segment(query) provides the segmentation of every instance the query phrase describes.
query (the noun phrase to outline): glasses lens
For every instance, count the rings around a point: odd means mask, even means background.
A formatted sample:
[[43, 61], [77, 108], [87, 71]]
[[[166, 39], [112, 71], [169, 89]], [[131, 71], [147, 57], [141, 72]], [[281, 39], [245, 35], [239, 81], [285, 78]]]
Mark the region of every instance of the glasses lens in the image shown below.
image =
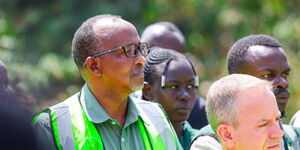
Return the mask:
[[148, 44], [146, 43], [141, 43], [139, 46], [140, 52], [143, 54], [141, 55], [147, 56], [148, 54]]
[[133, 45], [129, 45], [125, 47], [124, 46], [124, 50], [128, 58], [129, 57], [134, 57], [135, 55], [135, 53], [136, 45], [135, 45], [131, 44]]
[[148, 44], [146, 43], [142, 43], [140, 44], [134, 44], [128, 45], [125, 47], [123, 47], [126, 55], [128, 56], [126, 57], [135, 57], [137, 54], [139, 50], [143, 56], [146, 56], [148, 53]]

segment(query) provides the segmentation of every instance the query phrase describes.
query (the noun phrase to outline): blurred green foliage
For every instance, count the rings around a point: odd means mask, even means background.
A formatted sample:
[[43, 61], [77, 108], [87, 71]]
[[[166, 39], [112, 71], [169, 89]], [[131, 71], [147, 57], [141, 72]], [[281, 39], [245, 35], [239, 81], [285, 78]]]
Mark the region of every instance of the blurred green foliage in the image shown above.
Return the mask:
[[131, 22], [137, 27], [139, 34], [148, 25], [158, 21], [169, 21], [175, 23], [182, 31], [186, 37], [187, 43], [187, 51], [195, 55], [202, 64], [201, 91], [205, 97], [205, 91], [212, 81], [226, 74], [226, 54], [231, 45], [241, 37], [251, 34], [267, 34], [276, 37], [283, 45], [288, 55], [292, 70], [290, 77], [290, 84], [291, 98], [287, 110], [287, 117], [285, 121], [289, 120], [293, 113], [300, 108], [300, 82], [299, 73], [300, 59], [299, 44], [300, 35], [299, 0], [292, 0], [288, 1], [280, 0], [265, 1], [257, 0], [226, 0], [212, 0], [208, 1], [200, 0], [102, 0], [45, 0], [41, 1], [35, 0], [0, 0], [0, 58], [8, 66], [10, 79], [14, 89], [18, 91], [25, 98], [35, 102], [40, 109], [65, 98], [79, 90], [83, 83], [70, 55], [71, 42], [74, 33], [84, 20], [95, 15], [107, 13], [118, 15]]

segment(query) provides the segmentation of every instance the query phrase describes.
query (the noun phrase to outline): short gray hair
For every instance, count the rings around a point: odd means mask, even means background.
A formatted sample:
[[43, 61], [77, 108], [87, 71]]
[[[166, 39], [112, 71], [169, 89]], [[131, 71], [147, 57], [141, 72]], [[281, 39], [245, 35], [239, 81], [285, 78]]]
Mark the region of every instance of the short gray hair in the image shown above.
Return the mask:
[[115, 21], [120, 19], [121, 21], [121, 17], [108, 14], [104, 14], [102, 15], [98, 15], [88, 19], [78, 28], [74, 36], [72, 43], [72, 53], [74, 61], [77, 67], [80, 69], [83, 65], [87, 57], [93, 54], [93, 52], [97, 52], [97, 50], [101, 48], [102, 44], [101, 37], [100, 37], [94, 33], [93, 28], [94, 25], [97, 21], [106, 19], [110, 18], [114, 20]]
[[213, 83], [213, 84], [210, 88], [207, 95], [206, 112], [208, 121], [210, 124], [215, 133], [217, 133], [216, 131], [218, 126], [223, 123], [230, 123], [234, 125], [234, 126], [237, 125], [236, 118], [236, 97], [240, 92], [248, 89], [253, 87], [260, 86], [266, 87], [268, 89], [272, 90], [272, 83], [269, 82], [265, 80], [262, 80], [253, 76], [248, 75], [244, 74], [231, 74], [220, 79]]

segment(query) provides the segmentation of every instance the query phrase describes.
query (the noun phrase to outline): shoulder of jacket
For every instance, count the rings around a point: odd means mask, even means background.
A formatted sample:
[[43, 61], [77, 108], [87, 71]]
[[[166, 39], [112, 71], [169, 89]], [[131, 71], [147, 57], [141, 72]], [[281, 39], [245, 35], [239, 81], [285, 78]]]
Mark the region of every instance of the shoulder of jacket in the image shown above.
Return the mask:
[[296, 128], [295, 128], [292, 126], [284, 124], [282, 124], [282, 130], [285, 132], [283, 133], [289, 136], [297, 136], [297, 132], [300, 132], [296, 130], [298, 129]]
[[168, 118], [163, 108], [160, 104], [153, 102], [151, 102], [143, 100], [136, 98], [132, 98], [133, 102], [135, 103], [137, 107], [139, 112], [140, 112], [142, 118], [149, 117], [147, 118], [155, 119], [157, 121], [156, 119], [158, 119], [160, 120], [164, 118], [166, 119]]
[[57, 110], [57, 108], [62, 109], [67, 108], [66, 102], [67, 103], [73, 103], [73, 101], [78, 99], [78, 93], [75, 94], [71, 96], [65, 100], [59, 103], [49, 107], [48, 109], [52, 110], [56, 108]]
[[61, 109], [67, 108], [65, 104], [65, 102], [69, 101], [70, 102], [76, 98], [77, 94], [74, 94], [74, 95], [63, 101], [59, 103], [49, 107], [36, 114], [32, 120], [32, 123], [37, 122], [35, 121], [40, 122], [46, 122], [48, 123], [51, 117], [50, 118], [51, 114], [51, 110], [52, 112], [53, 110], [58, 108]]
[[138, 107], [139, 107], [143, 110], [147, 111], [148, 110], [155, 110], [153, 109], [157, 110], [158, 109], [159, 111], [163, 109], [161, 105], [158, 103], [147, 101], [137, 98], [133, 97], [131, 97], [133, 101], [137, 106]]
[[144, 100], [131, 96], [130, 97], [134, 102], [135, 103], [139, 105], [145, 105], [158, 104], [156, 103]]
[[288, 143], [286, 144], [293, 146], [291, 145], [298, 146], [299, 148], [300, 144], [299, 145], [300, 138], [300, 130], [299, 128], [288, 125], [282, 124], [282, 127], [284, 132], [284, 136], [283, 138], [285, 143]]
[[216, 136], [213, 134], [207, 134], [205, 135], [200, 135], [195, 138], [194, 139], [191, 143], [190, 149], [193, 150], [205, 149], [206, 150], [222, 150], [222, 147]]
[[209, 124], [205, 126], [200, 129], [199, 132], [201, 134], [215, 134], [213, 130], [212, 129], [210, 124]]
[[299, 121], [300, 117], [300, 110], [299, 110], [293, 115], [292, 119], [291, 119], [289, 124], [292, 125], [296, 122], [294, 121]]

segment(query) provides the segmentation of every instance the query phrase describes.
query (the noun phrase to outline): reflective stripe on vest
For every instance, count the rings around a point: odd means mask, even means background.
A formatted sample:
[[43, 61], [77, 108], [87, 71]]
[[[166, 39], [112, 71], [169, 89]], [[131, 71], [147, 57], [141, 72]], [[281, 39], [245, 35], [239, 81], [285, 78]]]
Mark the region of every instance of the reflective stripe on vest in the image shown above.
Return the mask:
[[159, 111], [162, 116], [164, 116], [163, 119], [164, 120], [171, 130], [171, 132], [173, 140], [176, 145], [176, 150], [178, 150], [182, 149], [182, 148], [179, 142], [176, 142], [176, 140], [177, 136], [174, 128], [171, 124], [170, 120], [169, 120], [165, 111], [162, 110], [164, 110], [162, 106], [163, 105], [157, 105], [157, 107], [160, 107]]
[[[88, 120], [87, 116], [83, 110], [79, 101], [77, 98], [72, 97], [64, 102], [49, 108], [50, 109], [51, 119], [53, 130], [56, 143], [59, 150], [90, 150], [94, 149], [100, 150], [104, 150], [102, 139], [100, 135], [92, 122]], [[146, 114], [142, 112], [137, 104], [137, 107], [141, 113], [141, 118], [138, 119], [138, 125], [144, 145], [145, 150], [162, 150], [167, 149], [159, 133]], [[163, 113], [157, 104], [150, 104], [156, 106], [156, 108], [159, 108], [158, 111]], [[169, 126], [171, 131], [173, 132], [172, 126]], [[175, 144], [179, 143], [174, 139], [173, 139]], [[164, 120], [168, 120], [163, 115]], [[171, 134], [173, 136], [175, 132]]]
[[57, 146], [59, 150], [83, 150], [96, 149], [103, 150], [102, 140], [92, 122], [90, 122], [81, 108], [79, 101], [75, 99], [74, 101], [69, 100], [49, 108], [50, 109], [52, 128], [53, 126], [54, 135]]
[[[54, 107], [51, 114], [52, 125], [56, 142], [57, 143], [61, 141], [64, 142], [63, 144], [59, 145], [57, 145], [59, 150], [64, 149], [68, 150], [69, 149], [74, 149], [74, 141], [73, 136], [68, 136], [70, 132], [71, 134], [72, 132], [72, 125], [70, 117], [70, 113], [67, 108], [67, 105], [63, 103], [61, 103], [56, 106], [58, 107]], [[59, 127], [65, 127], [63, 128], [57, 128]], [[57, 116], [59, 117], [56, 117]], [[62, 136], [59, 136], [60, 135]]]
[[[150, 138], [150, 141], [154, 143], [151, 145], [157, 145], [158, 147], [162, 147], [158, 145], [160, 145], [164, 146], [164, 143], [159, 143], [162, 142], [163, 142], [160, 137], [159, 134], [155, 128], [152, 121], [150, 120], [144, 111], [145, 110], [147, 110], [143, 108], [142, 109], [143, 105], [137, 107], [139, 111], [141, 116], [142, 116], [144, 123], [151, 134], [153, 136], [158, 136], [157, 138], [155, 137]], [[152, 103], [147, 105], [152, 105], [152, 109], [153, 108], [158, 111], [161, 117], [162, 115], [163, 120], [168, 126], [168, 127], [171, 131], [171, 135], [173, 140], [176, 145], [177, 150], [180, 149], [181, 149], [181, 145], [179, 145], [179, 142], [176, 142], [176, 133], [173, 127], [167, 118], [167, 116], [165, 112], [163, 111], [162, 106], [156, 103]], [[157, 141], [151, 141], [151, 139], [157, 139]]]

